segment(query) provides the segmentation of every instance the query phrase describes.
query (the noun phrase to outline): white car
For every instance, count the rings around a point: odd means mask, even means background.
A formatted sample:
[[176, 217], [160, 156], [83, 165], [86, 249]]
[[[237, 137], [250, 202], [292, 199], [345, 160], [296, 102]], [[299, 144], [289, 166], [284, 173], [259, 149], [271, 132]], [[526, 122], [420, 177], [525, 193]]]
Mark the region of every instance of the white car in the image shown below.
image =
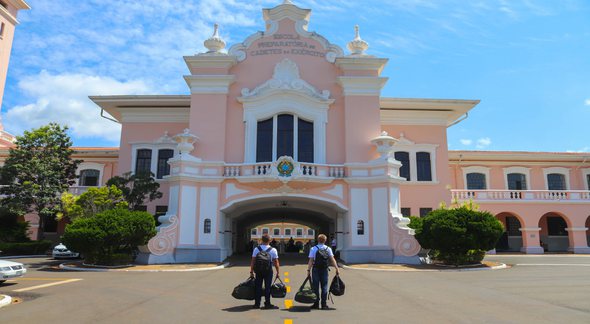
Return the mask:
[[78, 258], [80, 254], [79, 253], [70, 251], [64, 244], [60, 243], [59, 245], [55, 246], [52, 252], [53, 259], [54, 258]]
[[23, 264], [15, 262], [4, 260], [0, 260], [0, 284], [11, 278], [21, 277], [25, 275], [27, 271]]

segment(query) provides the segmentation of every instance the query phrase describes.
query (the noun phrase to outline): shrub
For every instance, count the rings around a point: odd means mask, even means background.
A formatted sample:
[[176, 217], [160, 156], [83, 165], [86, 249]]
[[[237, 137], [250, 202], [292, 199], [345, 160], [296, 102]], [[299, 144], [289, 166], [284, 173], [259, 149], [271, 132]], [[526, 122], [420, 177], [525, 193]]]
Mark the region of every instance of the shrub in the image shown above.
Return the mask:
[[129, 262], [132, 258], [132, 252], [140, 245], [145, 245], [156, 233], [155, 224], [153, 216], [146, 212], [130, 211], [126, 209], [115, 209], [100, 213], [91, 218], [78, 218], [68, 225], [63, 236], [63, 241], [70, 249], [82, 253], [87, 263], [105, 265], [115, 265]]
[[51, 241], [30, 241], [32, 242], [16, 243], [0, 243], [0, 247], [1, 255], [4, 256], [31, 255], [42, 255], [46, 254], [53, 244]]
[[19, 222], [18, 218], [18, 214], [12, 212], [7, 209], [9, 208], [0, 207], [0, 242], [29, 242], [30, 240], [27, 235], [28, 228], [29, 226], [28, 222]]
[[431, 212], [426, 216], [418, 220], [413, 220], [410, 226], [416, 230], [415, 237], [423, 248], [433, 250], [433, 257], [447, 264], [457, 265], [479, 263], [484, 258], [486, 251], [493, 249], [504, 231], [502, 223], [490, 213], [476, 210], [467, 206], [462, 206], [457, 208], [449, 209], [442, 208]]

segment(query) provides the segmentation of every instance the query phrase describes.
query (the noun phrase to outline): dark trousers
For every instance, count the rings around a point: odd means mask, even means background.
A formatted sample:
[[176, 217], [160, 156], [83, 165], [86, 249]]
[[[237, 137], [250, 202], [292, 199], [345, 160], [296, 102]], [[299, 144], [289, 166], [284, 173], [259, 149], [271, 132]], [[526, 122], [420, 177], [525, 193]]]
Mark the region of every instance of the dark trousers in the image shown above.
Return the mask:
[[272, 285], [273, 274], [272, 269], [269, 273], [262, 275], [257, 273], [255, 280], [256, 289], [255, 304], [260, 305], [262, 296], [262, 287], [264, 281], [264, 290], [265, 302], [266, 304], [270, 304], [271, 287]]
[[315, 293], [319, 298], [320, 294], [320, 283], [321, 285], [321, 304], [325, 306], [327, 302], [328, 288], [328, 272], [329, 272], [328, 268], [324, 269], [319, 269], [314, 267], [312, 273], [312, 288]]

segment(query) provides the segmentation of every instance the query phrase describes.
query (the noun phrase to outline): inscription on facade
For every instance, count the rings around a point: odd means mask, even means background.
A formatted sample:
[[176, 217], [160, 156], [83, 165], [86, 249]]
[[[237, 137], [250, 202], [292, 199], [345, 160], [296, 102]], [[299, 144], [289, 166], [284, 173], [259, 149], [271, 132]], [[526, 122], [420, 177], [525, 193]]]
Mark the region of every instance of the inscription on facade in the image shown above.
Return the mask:
[[257, 49], [251, 50], [250, 53], [251, 56], [278, 55], [299, 55], [321, 57], [325, 57], [326, 52], [317, 49], [315, 45], [310, 44], [306, 41], [302, 40], [299, 35], [285, 34], [274, 34], [271, 40], [262, 41], [258, 43]]

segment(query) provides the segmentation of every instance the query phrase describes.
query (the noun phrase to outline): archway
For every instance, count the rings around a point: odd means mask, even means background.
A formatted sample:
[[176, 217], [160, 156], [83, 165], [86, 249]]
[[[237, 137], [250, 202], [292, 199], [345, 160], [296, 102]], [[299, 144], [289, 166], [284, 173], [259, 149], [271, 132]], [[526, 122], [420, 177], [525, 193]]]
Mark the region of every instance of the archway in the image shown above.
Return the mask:
[[[339, 248], [347, 247], [347, 242], [342, 238], [346, 227], [345, 219], [347, 215], [345, 207], [336, 203], [317, 199], [311, 196], [277, 196], [273, 195], [253, 198], [231, 203], [221, 208], [220, 212], [225, 223], [225, 227], [232, 235], [226, 235], [225, 245], [230, 255], [243, 254], [248, 254], [252, 237], [252, 229], [264, 224], [282, 224], [287, 223], [298, 224], [313, 230], [314, 239], [320, 233], [328, 235], [336, 234]], [[279, 236], [279, 240], [290, 240], [283, 230]], [[297, 228], [293, 228], [292, 236], [297, 237]], [[269, 234], [274, 237], [273, 228], [268, 227]]]
[[586, 233], [587, 241], [587, 245], [590, 246], [590, 216], [588, 216], [587, 220], [586, 218], [585, 227], [587, 228]]
[[496, 214], [496, 218], [500, 220], [504, 224], [505, 231], [496, 246], [496, 251], [501, 252], [520, 252], [523, 245], [522, 233], [520, 229], [522, 228], [522, 223], [517, 215], [511, 214], [513, 213], [504, 212], [497, 215]]
[[569, 226], [569, 220], [563, 215], [556, 213], [548, 213], [543, 215], [539, 221], [541, 246], [543, 247], [546, 252], [567, 252], [570, 247], [570, 238], [567, 229]]

